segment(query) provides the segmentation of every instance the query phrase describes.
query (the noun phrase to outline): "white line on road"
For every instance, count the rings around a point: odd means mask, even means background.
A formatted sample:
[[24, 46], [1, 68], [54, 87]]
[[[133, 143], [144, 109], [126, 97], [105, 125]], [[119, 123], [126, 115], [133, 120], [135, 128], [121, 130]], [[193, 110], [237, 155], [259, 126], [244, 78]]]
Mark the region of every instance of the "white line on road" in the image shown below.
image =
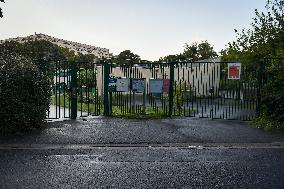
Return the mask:
[[67, 149], [74, 150], [80, 150], [80, 149], [84, 150], [100, 148], [184, 148], [201, 150], [204, 149], [284, 149], [284, 142], [274, 142], [272, 143], [180, 143], [158, 144], [64, 144], [60, 145], [52, 144], [4, 144], [0, 145], [0, 150], [69, 150]]

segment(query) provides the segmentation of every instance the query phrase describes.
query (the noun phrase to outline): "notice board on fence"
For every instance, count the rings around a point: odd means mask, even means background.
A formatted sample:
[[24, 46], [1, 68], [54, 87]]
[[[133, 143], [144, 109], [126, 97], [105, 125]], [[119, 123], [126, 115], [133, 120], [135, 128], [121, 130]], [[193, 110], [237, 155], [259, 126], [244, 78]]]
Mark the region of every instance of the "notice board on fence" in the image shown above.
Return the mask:
[[162, 93], [163, 91], [163, 80], [161, 79], [150, 79], [149, 81], [150, 89], [150, 93]]
[[241, 63], [228, 63], [228, 79], [240, 79], [241, 73]]
[[129, 90], [129, 78], [117, 78], [116, 87], [116, 91], [121, 92], [128, 92]]
[[145, 78], [140, 78], [138, 79], [132, 79], [132, 91], [138, 93], [143, 93], [145, 90]]

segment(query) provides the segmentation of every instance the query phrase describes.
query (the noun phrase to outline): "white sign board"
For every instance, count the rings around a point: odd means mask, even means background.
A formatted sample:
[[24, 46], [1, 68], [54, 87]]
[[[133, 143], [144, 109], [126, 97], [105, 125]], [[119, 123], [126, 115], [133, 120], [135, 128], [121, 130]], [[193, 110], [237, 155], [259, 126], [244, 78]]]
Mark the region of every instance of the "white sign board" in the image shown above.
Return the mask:
[[163, 89], [163, 80], [161, 79], [151, 79], [149, 80], [150, 86], [150, 93], [162, 93]]
[[116, 87], [116, 91], [123, 92], [128, 92], [129, 90], [129, 78], [118, 78], [117, 80]]
[[241, 63], [228, 63], [228, 79], [240, 79], [241, 73]]

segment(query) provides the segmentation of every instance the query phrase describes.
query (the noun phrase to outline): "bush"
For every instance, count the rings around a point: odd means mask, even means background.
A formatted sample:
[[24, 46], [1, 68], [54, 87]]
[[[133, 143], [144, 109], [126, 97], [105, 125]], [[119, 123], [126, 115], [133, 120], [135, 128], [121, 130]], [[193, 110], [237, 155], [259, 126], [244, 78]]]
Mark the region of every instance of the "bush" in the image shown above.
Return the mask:
[[40, 72], [38, 68], [27, 59], [17, 54], [9, 53], [8, 54], [2, 51], [0, 54], [0, 120], [0, 133], [10, 133], [22, 130], [26, 130], [32, 128], [40, 127], [44, 120], [46, 116], [46, 112], [49, 108], [50, 94], [50, 88], [48, 78], [44, 74]]
[[269, 76], [268, 75], [269, 79], [268, 80], [263, 87], [262, 92], [262, 98], [261, 103], [262, 113], [270, 119], [281, 123], [284, 123], [284, 68], [280, 68], [276, 69], [272, 69], [267, 71]]
[[259, 117], [254, 119], [252, 123], [254, 126], [260, 129], [262, 129], [266, 131], [275, 131], [280, 130], [284, 131], [284, 123], [282, 122], [276, 121], [278, 120], [273, 120], [265, 115], [263, 115]]

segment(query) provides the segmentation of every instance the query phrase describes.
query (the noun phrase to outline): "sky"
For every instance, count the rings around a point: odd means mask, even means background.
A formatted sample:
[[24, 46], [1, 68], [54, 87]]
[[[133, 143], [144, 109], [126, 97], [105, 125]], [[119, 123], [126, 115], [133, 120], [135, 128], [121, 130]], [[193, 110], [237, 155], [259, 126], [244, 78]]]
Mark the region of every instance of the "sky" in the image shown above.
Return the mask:
[[157, 60], [161, 57], [172, 54], [178, 54], [183, 52], [185, 42], [189, 44], [206, 40], [214, 46], [215, 51], [219, 52], [229, 42], [235, 39], [234, 29], [249, 28], [253, 18], [255, 9], [263, 10], [265, 6], [266, 0], [5, 0], [6, 4], [0, 3], [4, 13], [4, 17], [0, 21], [0, 40], [10, 38], [27, 36], [35, 33], [42, 33], [58, 38], [100, 47], [107, 48], [115, 55], [124, 50], [128, 49], [137, 54], [143, 59], [150, 60]]

